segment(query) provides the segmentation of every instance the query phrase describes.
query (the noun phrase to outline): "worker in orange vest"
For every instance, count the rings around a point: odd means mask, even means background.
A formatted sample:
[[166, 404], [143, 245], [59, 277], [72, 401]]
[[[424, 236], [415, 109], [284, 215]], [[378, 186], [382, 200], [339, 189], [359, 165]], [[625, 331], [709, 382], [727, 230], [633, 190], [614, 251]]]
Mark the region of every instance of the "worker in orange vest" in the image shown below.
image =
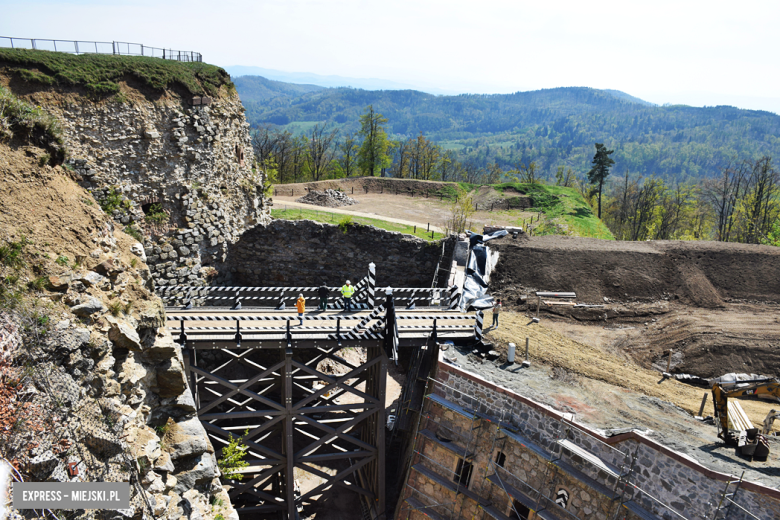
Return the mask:
[[305, 299], [302, 293], [301, 293], [296, 301], [296, 305], [298, 313], [299, 321], [300, 321], [299, 325], [302, 326], [303, 324], [303, 315], [305, 311]]

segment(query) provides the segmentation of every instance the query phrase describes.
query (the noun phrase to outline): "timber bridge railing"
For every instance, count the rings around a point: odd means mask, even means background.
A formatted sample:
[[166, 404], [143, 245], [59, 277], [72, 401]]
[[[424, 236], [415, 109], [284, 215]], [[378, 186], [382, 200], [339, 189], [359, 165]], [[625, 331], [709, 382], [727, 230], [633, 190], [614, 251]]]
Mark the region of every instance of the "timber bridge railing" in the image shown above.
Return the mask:
[[[314, 293], [317, 287], [160, 287], [158, 291], [170, 306], [166, 308], [166, 322], [174, 340], [181, 345], [185, 372], [198, 416], [217, 452], [239, 434], [246, 448], [248, 466], [237, 470], [243, 479], [222, 479], [241, 518], [297, 518], [301, 511], [314, 514], [329, 501], [320, 499], [330, 488], [337, 487], [357, 493], [365, 516], [386, 519], [385, 440], [387, 429], [387, 367], [402, 347], [414, 349], [413, 358], [430, 367], [437, 357], [439, 343], [450, 342], [472, 345], [482, 340], [482, 313], [466, 314], [456, 310], [461, 294], [458, 289], [385, 288], [377, 295], [375, 266], [371, 263], [368, 275], [356, 284], [360, 308], [349, 312], [336, 305], [298, 315], [294, 306], [285, 304], [286, 299]], [[406, 305], [396, 309], [398, 300]]]
[[[182, 305], [189, 308], [195, 305], [209, 305], [222, 306], [228, 303], [234, 311], [246, 306], [259, 307], [272, 307], [278, 310], [286, 309], [288, 298], [293, 305], [299, 294], [303, 294], [308, 300], [316, 298], [319, 287], [271, 287], [234, 286], [160, 286], [157, 292], [167, 306]], [[409, 309], [415, 308], [417, 304], [425, 306], [445, 306], [450, 309], [455, 309], [461, 297], [461, 289], [454, 285], [448, 288], [393, 288], [394, 301], [399, 304], [404, 304]], [[371, 262], [367, 275], [355, 284], [355, 292], [352, 298], [353, 306], [358, 309], [374, 309], [376, 305], [376, 266]], [[327, 305], [329, 309], [341, 309], [345, 306], [339, 297]], [[338, 294], [339, 287], [327, 287], [332, 294]]]
[[0, 47], [19, 49], [44, 50], [74, 54], [103, 54], [129, 56], [143, 56], [185, 62], [203, 62], [202, 54], [198, 52], [177, 50], [152, 47], [137, 43], [112, 41], [110, 42], [67, 40], [41, 39], [0, 36]]

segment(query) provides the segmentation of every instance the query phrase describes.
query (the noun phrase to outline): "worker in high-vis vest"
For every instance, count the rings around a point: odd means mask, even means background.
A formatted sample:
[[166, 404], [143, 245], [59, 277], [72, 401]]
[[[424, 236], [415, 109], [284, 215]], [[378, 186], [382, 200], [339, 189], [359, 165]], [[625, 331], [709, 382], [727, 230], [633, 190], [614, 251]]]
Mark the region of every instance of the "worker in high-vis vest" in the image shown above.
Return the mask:
[[351, 306], [351, 299], [356, 289], [351, 285], [351, 283], [348, 279], [345, 284], [341, 287], [340, 291], [344, 300], [345, 310], [350, 310]]

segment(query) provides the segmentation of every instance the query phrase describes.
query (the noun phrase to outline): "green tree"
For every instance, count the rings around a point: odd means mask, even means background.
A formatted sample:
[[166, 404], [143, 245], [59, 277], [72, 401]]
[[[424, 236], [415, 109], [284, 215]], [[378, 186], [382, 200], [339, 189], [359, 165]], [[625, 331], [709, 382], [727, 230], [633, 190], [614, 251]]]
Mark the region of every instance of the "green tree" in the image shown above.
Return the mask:
[[445, 224], [445, 226], [449, 232], [462, 233], [471, 225], [470, 219], [476, 211], [474, 207], [474, 193], [466, 190], [459, 185], [456, 185], [456, 192], [454, 201], [450, 204], [450, 215]]
[[339, 177], [350, 177], [354, 175], [357, 169], [357, 157], [359, 149], [357, 139], [355, 134], [347, 134], [342, 142], [338, 143], [338, 150], [340, 154], [337, 160], [338, 164]]
[[610, 167], [616, 163], [610, 156], [615, 150], [609, 150], [601, 143], [595, 143], [596, 153], [592, 161], [592, 168], [588, 173], [588, 178], [591, 184], [598, 184], [598, 218], [601, 219], [602, 196], [602, 192], [604, 181], [608, 176]]
[[304, 144], [306, 148], [305, 165], [308, 173], [312, 180], [317, 181], [327, 177], [330, 170], [335, 152], [333, 145], [333, 141], [338, 133], [338, 129], [328, 130], [328, 122], [323, 125], [315, 124], [311, 131], [311, 137], [305, 140]]
[[383, 126], [389, 121], [380, 114], [374, 111], [373, 106], [369, 104], [364, 114], [360, 116], [361, 128], [359, 133], [363, 138], [363, 142], [358, 153], [358, 166], [365, 175], [375, 176], [379, 173], [384, 173], [384, 169], [390, 165], [390, 157], [388, 154], [389, 140]]

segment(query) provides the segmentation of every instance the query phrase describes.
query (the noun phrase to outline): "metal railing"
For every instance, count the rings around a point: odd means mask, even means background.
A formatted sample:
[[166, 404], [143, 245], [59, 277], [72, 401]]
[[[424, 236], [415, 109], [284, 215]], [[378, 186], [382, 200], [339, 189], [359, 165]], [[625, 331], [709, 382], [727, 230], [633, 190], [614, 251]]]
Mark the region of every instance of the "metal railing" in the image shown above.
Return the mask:
[[202, 54], [197, 52], [151, 47], [136, 43], [114, 41], [110, 42], [40, 39], [20, 38], [0, 36], [0, 47], [20, 49], [43, 50], [76, 54], [107, 54], [127, 56], [144, 56], [186, 62], [202, 62]]

